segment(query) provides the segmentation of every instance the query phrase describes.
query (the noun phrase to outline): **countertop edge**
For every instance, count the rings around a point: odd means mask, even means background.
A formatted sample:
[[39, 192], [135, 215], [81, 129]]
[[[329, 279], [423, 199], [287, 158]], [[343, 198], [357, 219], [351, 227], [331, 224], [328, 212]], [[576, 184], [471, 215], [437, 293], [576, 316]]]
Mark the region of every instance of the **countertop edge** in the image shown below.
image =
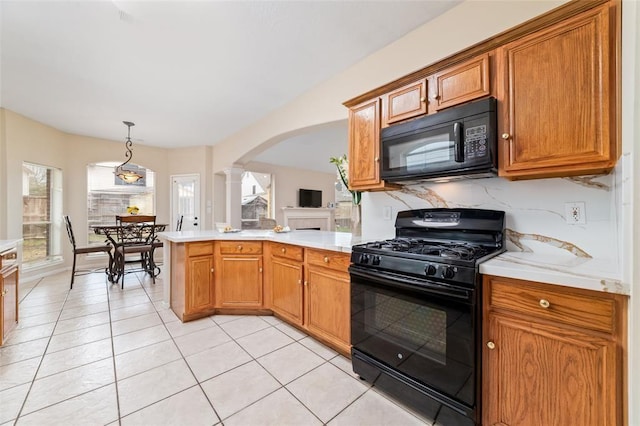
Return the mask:
[[228, 240], [245, 240], [268, 241], [302, 246], [306, 247], [346, 253], [350, 253], [352, 245], [360, 243], [360, 239], [352, 238], [350, 234], [326, 231], [294, 231], [286, 233], [276, 233], [272, 231], [251, 231], [232, 233], [223, 233], [216, 231], [197, 231], [175, 232], [162, 232], [157, 234], [160, 239], [174, 243], [181, 243], [205, 241]]
[[532, 281], [548, 284], [626, 295], [630, 295], [630, 287], [624, 283], [619, 274], [613, 271], [599, 271], [595, 268], [589, 269], [589, 262], [573, 267], [565, 267], [558, 265], [551, 265], [543, 263], [536, 264], [537, 258], [534, 254], [517, 258], [507, 252], [482, 263], [479, 268], [481, 274]]

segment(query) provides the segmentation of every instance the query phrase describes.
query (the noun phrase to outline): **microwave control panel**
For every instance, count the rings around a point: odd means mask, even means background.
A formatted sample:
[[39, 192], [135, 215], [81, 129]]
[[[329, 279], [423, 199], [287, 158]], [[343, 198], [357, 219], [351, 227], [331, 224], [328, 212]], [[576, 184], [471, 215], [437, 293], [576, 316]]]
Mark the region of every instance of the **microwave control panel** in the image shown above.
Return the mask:
[[469, 159], [486, 156], [488, 151], [487, 142], [487, 125], [477, 125], [479, 126], [469, 127], [465, 129], [465, 158]]

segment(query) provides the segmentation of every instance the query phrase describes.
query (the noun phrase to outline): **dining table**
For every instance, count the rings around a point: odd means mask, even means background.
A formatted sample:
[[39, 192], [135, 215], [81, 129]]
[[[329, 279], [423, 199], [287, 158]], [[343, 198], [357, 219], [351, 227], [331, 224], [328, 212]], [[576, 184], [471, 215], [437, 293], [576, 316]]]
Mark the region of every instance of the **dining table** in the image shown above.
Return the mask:
[[[100, 224], [91, 226], [95, 234], [104, 236], [108, 242], [112, 245], [112, 255], [110, 255], [109, 265], [106, 271], [108, 279], [111, 283], [117, 283], [124, 273], [124, 265], [127, 262], [122, 255], [118, 256], [118, 253], [126, 253], [126, 249], [145, 244], [151, 245], [150, 255], [146, 258], [141, 253], [142, 259], [137, 261], [142, 263], [142, 270], [148, 273], [154, 278], [160, 273], [160, 269], [154, 261], [152, 252], [163, 244], [156, 237], [157, 233], [163, 231], [167, 228], [167, 224], [142, 225], [134, 223], [128, 223], [126, 224]], [[147, 232], [140, 232], [141, 239], [132, 239], [130, 235], [136, 235], [133, 231], [143, 227], [147, 228]], [[119, 248], [124, 248], [124, 250], [119, 250]]]

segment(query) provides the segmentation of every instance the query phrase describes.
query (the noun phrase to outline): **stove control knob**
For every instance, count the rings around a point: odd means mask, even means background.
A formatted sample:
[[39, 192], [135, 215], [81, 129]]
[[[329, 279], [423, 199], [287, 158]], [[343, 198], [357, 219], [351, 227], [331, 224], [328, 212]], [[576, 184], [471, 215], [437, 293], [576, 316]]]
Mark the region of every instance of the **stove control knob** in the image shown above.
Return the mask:
[[426, 275], [430, 276], [431, 275], [435, 275], [436, 273], [436, 268], [435, 266], [430, 264], [425, 269], [425, 271]]
[[372, 265], [380, 265], [381, 260], [380, 256], [376, 256], [378, 255], [372, 257]]
[[369, 263], [369, 255], [365, 254], [362, 254], [360, 257], [360, 263], [365, 264]]
[[443, 271], [442, 276], [447, 279], [451, 279], [454, 277], [455, 273], [455, 272], [454, 268], [450, 267], [446, 267]]

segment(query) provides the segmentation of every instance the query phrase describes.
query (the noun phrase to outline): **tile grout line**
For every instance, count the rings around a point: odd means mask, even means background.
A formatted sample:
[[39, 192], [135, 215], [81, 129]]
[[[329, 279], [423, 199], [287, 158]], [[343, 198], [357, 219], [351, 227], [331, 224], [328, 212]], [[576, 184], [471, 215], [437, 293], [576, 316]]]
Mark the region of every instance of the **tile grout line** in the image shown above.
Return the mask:
[[[205, 397], [207, 401], [211, 407], [216, 417], [221, 424], [223, 424], [220, 416], [210, 400], [202, 387], [201, 383], [196, 376], [192, 368], [187, 361], [185, 356], [180, 347], [176, 342], [174, 337], [171, 333], [153, 301], [152, 302], [154, 308], [162, 323], [170, 337], [171, 342], [172, 341], [181, 357], [182, 360], [185, 364], [191, 373], [193, 377], [197, 384], [186, 389], [181, 390], [160, 400], [134, 411], [135, 412], [139, 411], [152, 405], [181, 393], [188, 389], [198, 386], [201, 391]], [[214, 324], [224, 332], [226, 333], [222, 328], [211, 319]], [[145, 292], [151, 301], [146, 288], [142, 286]], [[127, 415], [133, 414], [132, 412]], [[232, 340], [231, 336], [229, 336]]]
[[[109, 319], [109, 327], [111, 344], [112, 356], [112, 362], [114, 378], [115, 395], [116, 403], [117, 417], [118, 425], [121, 425], [121, 420], [120, 401], [118, 389], [118, 380], [116, 364], [116, 359], [114, 343], [113, 328], [112, 324], [110, 296], [109, 281], [105, 279], [105, 283], [107, 294], [107, 308]], [[111, 283], [112, 286], [115, 283]]]
[[[20, 418], [25, 406], [32, 389], [45, 357], [47, 353], [48, 348], [54, 335], [53, 333], [57, 325], [60, 320], [61, 315], [67, 300], [71, 291], [70, 287], [61, 307], [59, 312], [58, 317], [55, 322], [53, 328], [49, 337], [43, 353], [42, 354], [39, 362], [28, 389], [17, 415], [16, 416], [13, 423], [15, 426]], [[42, 278], [31, 290], [29, 293], [44, 281]], [[43, 409], [47, 407], [43, 407], [33, 412], [34, 413]], [[24, 300], [28, 296], [25, 296]]]

